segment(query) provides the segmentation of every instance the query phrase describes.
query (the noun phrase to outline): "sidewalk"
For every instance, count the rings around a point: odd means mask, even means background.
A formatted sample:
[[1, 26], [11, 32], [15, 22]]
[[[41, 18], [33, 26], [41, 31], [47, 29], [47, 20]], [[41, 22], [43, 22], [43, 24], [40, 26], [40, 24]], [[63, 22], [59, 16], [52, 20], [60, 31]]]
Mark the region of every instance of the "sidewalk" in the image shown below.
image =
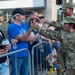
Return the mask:
[[38, 74], [34, 74], [37, 75], [57, 75], [57, 72], [56, 71], [52, 73], [48, 72], [46, 73], [42, 71], [43, 72], [39, 71]]
[[57, 75], [57, 72], [56, 71], [52, 73], [49, 72], [45, 75]]

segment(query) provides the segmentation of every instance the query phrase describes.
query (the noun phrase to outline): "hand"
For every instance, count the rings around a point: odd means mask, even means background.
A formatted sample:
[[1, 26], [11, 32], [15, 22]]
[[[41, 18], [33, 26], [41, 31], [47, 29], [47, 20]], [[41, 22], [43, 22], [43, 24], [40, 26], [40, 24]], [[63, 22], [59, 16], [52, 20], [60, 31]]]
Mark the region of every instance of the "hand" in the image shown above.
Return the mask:
[[38, 21], [37, 23], [35, 18], [32, 23], [32, 21], [30, 21], [30, 27], [33, 29], [35, 29], [37, 25], [39, 25]]
[[11, 44], [7, 44], [9, 45], [6, 45], [5, 49], [8, 50], [12, 49], [11, 48]]
[[45, 30], [46, 30], [46, 28], [43, 24], [42, 29]]
[[13, 39], [11, 40], [12, 44], [14, 44], [18, 42], [18, 40], [17, 39]]
[[6, 53], [5, 49], [0, 49], [0, 54], [5, 54]]
[[45, 58], [46, 61], [50, 59], [50, 55], [48, 54]]
[[50, 45], [51, 41], [49, 38], [47, 41]]
[[30, 22], [30, 26], [33, 31], [34, 28], [34, 26], [31, 20]]
[[49, 21], [45, 21], [44, 24], [50, 24], [50, 22]]

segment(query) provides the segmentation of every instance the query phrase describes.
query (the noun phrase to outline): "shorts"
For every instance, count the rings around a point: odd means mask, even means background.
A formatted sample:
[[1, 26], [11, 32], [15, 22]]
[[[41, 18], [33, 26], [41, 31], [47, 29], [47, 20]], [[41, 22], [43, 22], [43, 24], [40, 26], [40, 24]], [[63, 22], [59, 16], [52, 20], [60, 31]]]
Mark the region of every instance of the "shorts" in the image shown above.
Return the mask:
[[9, 66], [6, 60], [5, 62], [0, 64], [0, 75], [10, 75], [9, 72]]

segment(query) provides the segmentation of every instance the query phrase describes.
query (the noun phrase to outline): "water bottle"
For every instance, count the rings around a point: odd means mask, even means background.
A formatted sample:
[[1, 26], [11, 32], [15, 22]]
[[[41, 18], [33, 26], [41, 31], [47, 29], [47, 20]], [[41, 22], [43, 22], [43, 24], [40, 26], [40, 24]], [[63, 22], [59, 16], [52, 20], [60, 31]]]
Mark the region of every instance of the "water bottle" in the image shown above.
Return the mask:
[[13, 44], [13, 49], [17, 49], [18, 47], [16, 43]]

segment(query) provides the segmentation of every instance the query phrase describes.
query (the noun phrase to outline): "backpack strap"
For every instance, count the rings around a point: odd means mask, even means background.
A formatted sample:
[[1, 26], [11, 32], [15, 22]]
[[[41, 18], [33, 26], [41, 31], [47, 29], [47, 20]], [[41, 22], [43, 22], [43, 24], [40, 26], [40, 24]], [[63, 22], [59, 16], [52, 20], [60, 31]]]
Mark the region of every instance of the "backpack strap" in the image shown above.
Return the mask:
[[5, 40], [5, 37], [2, 31], [0, 29], [0, 44], [4, 38]]

